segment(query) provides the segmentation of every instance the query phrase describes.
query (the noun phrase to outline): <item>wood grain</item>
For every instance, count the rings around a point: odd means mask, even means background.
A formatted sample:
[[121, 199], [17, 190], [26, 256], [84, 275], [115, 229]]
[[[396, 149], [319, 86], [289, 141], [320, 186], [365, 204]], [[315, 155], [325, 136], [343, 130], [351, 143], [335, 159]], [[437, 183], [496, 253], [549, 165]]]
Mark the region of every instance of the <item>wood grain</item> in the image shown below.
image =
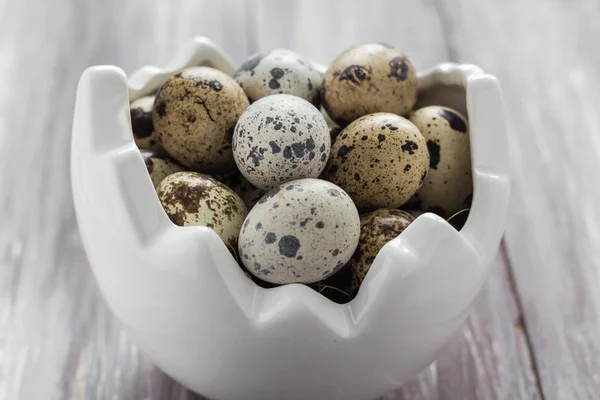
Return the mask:
[[[460, 61], [471, 60], [497, 75], [503, 84], [511, 126], [511, 144], [514, 185], [506, 236], [506, 246], [523, 309], [543, 392], [548, 399], [600, 399], [600, 293], [598, 289], [600, 265], [599, 230], [600, 216], [596, 205], [600, 202], [600, 162], [599, 115], [595, 107], [600, 99], [598, 74], [600, 57], [588, 47], [600, 39], [600, 27], [596, 22], [600, 12], [598, 2], [507, 1], [501, 4], [488, 0], [475, 4], [468, 1], [441, 6], [449, 20], [451, 40], [459, 50]], [[487, 27], [485, 38], [473, 40], [483, 25]]]
[[464, 329], [440, 355], [439, 361], [387, 399], [600, 399], [600, 293], [598, 289], [600, 257], [597, 203], [600, 199], [600, 141], [598, 116], [600, 55], [592, 49], [600, 40], [599, 3], [588, 1], [566, 2], [534, 0], [523, 4], [518, 1], [396, 1], [388, 0], [282, 1], [234, 0], [217, 2], [192, 0], [158, 1], [0, 0], [0, 399], [199, 399], [159, 371], [127, 338], [108, 311], [93, 280], [78, 235], [70, 193], [69, 170], [69, 139], [75, 88], [81, 71], [92, 64], [116, 64], [130, 72], [144, 64], [165, 64], [183, 40], [202, 34], [218, 42], [237, 63], [257, 50], [286, 46], [325, 64], [354, 42], [384, 41], [403, 49], [420, 71], [446, 60], [477, 63], [501, 79], [507, 99], [514, 172], [514, 191], [504, 247]]

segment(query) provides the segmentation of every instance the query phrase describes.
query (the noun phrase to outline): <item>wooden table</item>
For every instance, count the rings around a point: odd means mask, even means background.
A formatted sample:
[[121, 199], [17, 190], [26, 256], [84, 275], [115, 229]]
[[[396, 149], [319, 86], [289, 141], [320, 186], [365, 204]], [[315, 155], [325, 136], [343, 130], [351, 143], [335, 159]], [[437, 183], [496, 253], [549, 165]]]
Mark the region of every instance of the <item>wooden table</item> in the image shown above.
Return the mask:
[[181, 42], [195, 35], [206, 35], [218, 43], [239, 63], [255, 50], [286, 46], [325, 64], [352, 43], [381, 40], [405, 50], [420, 71], [443, 61], [472, 62], [498, 77], [503, 85], [509, 120], [513, 173], [513, 190], [505, 238], [490, 277], [461, 333], [449, 344], [436, 363], [387, 399], [600, 399], [600, 139], [600, 2], [547, 0], [367, 1], [212, 1], [184, 0], [88, 1], [0, 0], [0, 399], [181, 399], [198, 398], [165, 376], [144, 357], [120, 329], [101, 298], [82, 249], [73, 210], [69, 178], [70, 129], [76, 84], [83, 69], [94, 64], [116, 64], [130, 72], [144, 64], [165, 65]]

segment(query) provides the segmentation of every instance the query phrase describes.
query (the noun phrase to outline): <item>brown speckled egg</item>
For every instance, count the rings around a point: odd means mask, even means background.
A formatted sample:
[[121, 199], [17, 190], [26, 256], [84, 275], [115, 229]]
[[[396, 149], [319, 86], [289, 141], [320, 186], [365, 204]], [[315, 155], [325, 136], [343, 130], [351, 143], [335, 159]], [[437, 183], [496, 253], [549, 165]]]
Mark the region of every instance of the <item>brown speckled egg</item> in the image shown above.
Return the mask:
[[179, 172], [168, 176], [160, 183], [157, 189], [158, 196], [165, 211], [173, 223], [180, 226], [205, 226], [214, 230], [227, 245], [235, 249], [237, 245], [237, 240], [241, 226], [247, 214], [247, 209], [242, 200], [238, 195], [221, 183], [210, 177], [196, 172]]
[[221, 71], [207, 67], [192, 67], [184, 70], [168, 79], [158, 93], [153, 110], [153, 119], [154, 127], [164, 148], [170, 156], [183, 165], [194, 170], [210, 173], [231, 171], [235, 168], [231, 146], [231, 139], [236, 122], [249, 103], [245, 93], [233, 79]]
[[299, 54], [287, 49], [274, 49], [265, 54], [261, 53], [254, 54], [245, 61], [235, 73], [234, 78], [244, 90], [251, 102], [266, 96], [276, 94], [287, 94], [300, 97], [312, 103], [316, 106], [319, 104], [319, 92], [321, 85], [322, 77], [320, 73], [314, 69], [310, 61]]
[[359, 210], [365, 211], [381, 208], [396, 208], [407, 202], [419, 188], [425, 179], [429, 165], [429, 155], [424, 138], [416, 127], [408, 120], [395, 114], [385, 113], [377, 113], [362, 117], [346, 127], [338, 136], [332, 147], [330, 159], [323, 176], [342, 188], [351, 196]]
[[382, 247], [403, 232], [414, 219], [411, 215], [404, 211], [393, 209], [381, 209], [362, 215], [360, 219], [361, 231], [359, 242], [355, 252], [349, 262], [352, 273], [352, 288], [356, 289], [359, 287]]
[[158, 152], [164, 152], [153, 125], [152, 116], [152, 111], [155, 98], [154, 96], [145, 96], [136, 100], [130, 104], [130, 111], [132, 130], [135, 142], [138, 148]]
[[324, 279], [339, 271], [351, 257], [356, 247], [360, 231], [359, 214], [349, 196], [340, 188], [329, 182], [316, 179], [301, 179], [281, 185], [267, 193], [250, 212], [243, 225], [239, 239], [239, 253], [241, 261], [252, 274], [265, 281], [278, 284], [295, 283], [313, 283]]
[[352, 47], [341, 54], [334, 60], [325, 74], [321, 91], [321, 100], [329, 116], [341, 126], [345, 126], [359, 117], [376, 112], [388, 112], [400, 115], [406, 115], [412, 108], [416, 102], [418, 85], [416, 73], [412, 64], [402, 52], [388, 45], [375, 43], [358, 45]]
[[236, 125], [233, 138], [233, 151], [236, 164], [243, 175], [255, 186], [262, 189], [270, 189], [289, 181], [297, 179], [318, 177], [325, 167], [331, 146], [329, 130], [322, 114], [310, 103], [302, 98], [285, 94], [278, 94], [262, 98], [251, 105], [244, 112]]
[[156, 188], [165, 177], [174, 173], [185, 171], [185, 168], [176, 162], [161, 154], [145, 150], [140, 150], [143, 157], [154, 187]]
[[470, 145], [468, 127], [466, 118], [456, 111], [446, 107], [436, 106], [428, 106], [415, 111], [409, 116], [410, 121], [414, 123], [425, 138], [430, 155], [430, 164], [429, 173], [423, 185], [416, 196], [423, 210], [435, 212], [446, 219], [459, 210], [470, 207], [473, 190], [471, 167]]

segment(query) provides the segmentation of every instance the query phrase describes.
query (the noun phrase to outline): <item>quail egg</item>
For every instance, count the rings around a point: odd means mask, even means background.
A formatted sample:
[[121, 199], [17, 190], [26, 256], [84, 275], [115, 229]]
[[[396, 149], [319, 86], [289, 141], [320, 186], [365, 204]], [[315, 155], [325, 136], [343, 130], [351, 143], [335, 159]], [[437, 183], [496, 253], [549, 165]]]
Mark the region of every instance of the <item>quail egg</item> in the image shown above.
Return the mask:
[[313, 68], [310, 61], [295, 52], [284, 49], [275, 49], [265, 54], [259, 53], [253, 55], [241, 65], [233, 77], [243, 89], [251, 102], [272, 94], [287, 94], [300, 97], [314, 104], [315, 106], [319, 104], [319, 93], [322, 78], [320, 73]]
[[132, 130], [135, 142], [138, 148], [158, 152], [163, 152], [163, 150], [153, 126], [152, 115], [152, 110], [155, 98], [154, 96], [145, 96], [136, 100], [130, 104], [130, 111]]
[[297, 283], [312, 283], [323, 280], [340, 270], [351, 257], [357, 245], [360, 232], [360, 221], [358, 212], [349, 196], [340, 188], [331, 183], [316, 179], [302, 179], [283, 184], [267, 193], [248, 214], [240, 233], [238, 249], [241, 261], [252, 274], [265, 281], [278, 284]]
[[196, 172], [179, 172], [168, 176], [160, 183], [157, 189], [157, 193], [164, 210], [173, 223], [180, 226], [205, 226], [214, 230], [226, 244], [234, 249], [237, 247], [237, 241], [240, 229], [248, 211], [241, 198], [234, 192], [221, 183], [210, 177]]
[[443, 217], [447, 218], [459, 210], [470, 207], [473, 190], [471, 168], [470, 145], [467, 120], [458, 112], [450, 108], [438, 106], [429, 106], [414, 111], [408, 118], [415, 124], [427, 141], [427, 146], [430, 156], [429, 173], [423, 185], [417, 193], [417, 198], [423, 210], [435, 212]]
[[144, 159], [145, 163], [153, 184], [156, 189], [162, 180], [169, 175], [178, 172], [185, 171], [184, 167], [169, 158], [158, 153], [145, 150], [141, 150], [141, 153]]
[[261, 189], [270, 189], [282, 183], [296, 179], [318, 177], [326, 165], [331, 146], [329, 129], [321, 113], [311, 104], [305, 100], [295, 96], [280, 94], [262, 98], [249, 106], [239, 119], [233, 135], [233, 151], [236, 164], [246, 179], [255, 186]]
[[403, 232], [414, 219], [409, 213], [395, 209], [381, 209], [362, 215], [360, 219], [361, 231], [359, 242], [357, 248], [348, 264], [352, 272], [352, 285], [353, 291], [359, 287], [382, 247]]
[[158, 93], [153, 110], [153, 119], [154, 127], [166, 152], [179, 163], [191, 169], [208, 173], [232, 171], [235, 167], [231, 147], [231, 136], [236, 122], [248, 104], [247, 97], [237, 83], [225, 73], [209, 67], [192, 67], [184, 70], [168, 79]]
[[406, 119], [397, 115], [388, 113], [375, 113], [360, 118], [349, 125], [340, 133], [332, 147], [330, 160], [324, 173], [324, 178], [343, 188], [352, 198], [359, 210], [366, 211], [381, 208], [397, 208], [409, 200], [425, 180], [429, 166], [429, 155], [424, 138], [415, 125]]
[[321, 91], [321, 100], [329, 116], [341, 126], [345, 126], [359, 117], [372, 113], [381, 112], [388, 112], [400, 115], [406, 115], [412, 108], [416, 102], [418, 85], [416, 73], [412, 64], [402, 52], [390, 46], [383, 44], [363, 44], [352, 47], [341, 54], [335, 59], [325, 74]]

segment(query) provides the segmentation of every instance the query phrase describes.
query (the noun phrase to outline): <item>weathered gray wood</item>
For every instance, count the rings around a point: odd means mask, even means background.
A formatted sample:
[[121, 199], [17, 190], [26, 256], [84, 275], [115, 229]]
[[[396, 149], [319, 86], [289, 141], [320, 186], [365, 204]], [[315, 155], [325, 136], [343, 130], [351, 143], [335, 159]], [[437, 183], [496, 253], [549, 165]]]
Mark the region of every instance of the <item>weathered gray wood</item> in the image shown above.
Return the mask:
[[[496, 2], [488, 0], [479, 2], [465, 1], [439, 5], [448, 20], [451, 41], [457, 49], [460, 60], [476, 62], [498, 76], [503, 83], [511, 125], [511, 145], [514, 176], [513, 193], [506, 235], [506, 246], [524, 311], [525, 323], [531, 341], [543, 392], [547, 399], [600, 399], [600, 296], [599, 283], [600, 253], [599, 240], [600, 166], [599, 115], [597, 107], [600, 102], [599, 55], [591, 48], [600, 41], [600, 3], [590, 1], [573, 2], [515, 1]], [[488, 27], [482, 35], [481, 26]]]
[[123, 334], [101, 299], [90, 272], [77, 231], [71, 198], [69, 176], [69, 141], [75, 89], [80, 74], [88, 65], [108, 63], [120, 65], [128, 72], [145, 63], [165, 64], [176, 50], [172, 47], [192, 36], [204, 33], [221, 42], [228, 52], [239, 57], [246, 53], [244, 9], [241, 1], [223, 5], [206, 1], [155, 2], [100, 2], [14, 0], [0, 6], [0, 201], [0, 399], [197, 399], [155, 368]]
[[[540, 397], [534, 366], [538, 369], [545, 398], [570, 399], [600, 398], [600, 297], [598, 289], [599, 239], [596, 205], [600, 199], [598, 126], [599, 80], [600, 57], [592, 47], [600, 40], [599, 6], [596, 2], [498, 1], [415, 2], [411, 1], [256, 1], [140, 0], [127, 2], [0, 0], [0, 399], [198, 399], [154, 367], [124, 335], [102, 301], [87, 264], [77, 232], [70, 194], [69, 171], [69, 142], [73, 97], [78, 77], [86, 66], [104, 63], [121, 65], [128, 73], [143, 64], [165, 64], [179, 43], [194, 35], [206, 35], [217, 42], [238, 62], [256, 50], [287, 46], [326, 64], [343, 49], [357, 42], [383, 40], [405, 50], [420, 71], [445, 60], [477, 63], [503, 80], [511, 122], [515, 184], [505, 247], [513, 270], [501, 255], [464, 329], [429, 369], [387, 399], [527, 399]], [[530, 358], [529, 342], [533, 344], [534, 363]]]

